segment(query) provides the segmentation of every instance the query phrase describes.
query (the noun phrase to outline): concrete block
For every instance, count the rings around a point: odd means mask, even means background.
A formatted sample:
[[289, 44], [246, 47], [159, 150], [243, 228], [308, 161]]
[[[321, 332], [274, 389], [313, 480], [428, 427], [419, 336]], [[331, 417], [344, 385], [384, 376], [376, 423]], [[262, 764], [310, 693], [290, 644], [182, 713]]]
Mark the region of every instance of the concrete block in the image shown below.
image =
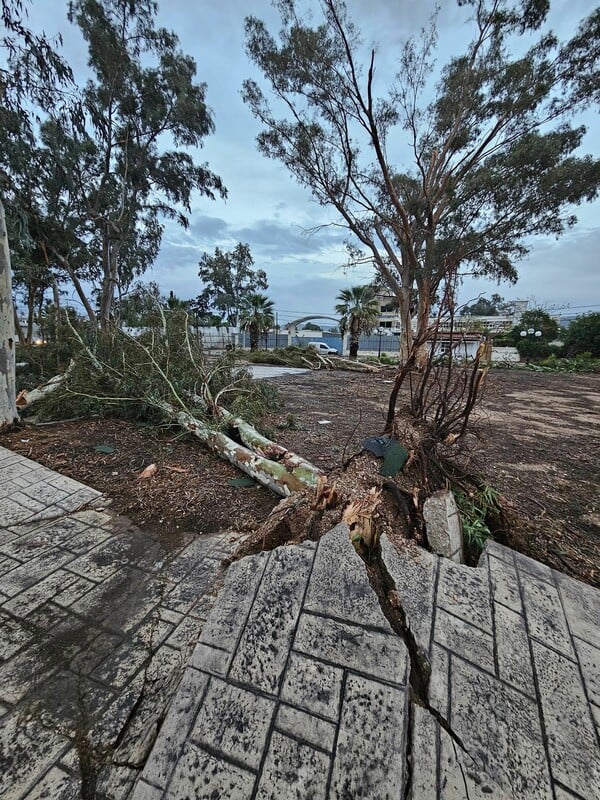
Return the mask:
[[424, 502], [423, 511], [426, 527], [427, 537], [432, 550], [439, 555], [459, 563], [463, 562], [463, 546], [462, 531], [459, 513], [452, 493], [448, 490], [441, 490], [436, 492]]
[[402, 797], [405, 777], [405, 738], [408, 690], [393, 687], [350, 674], [347, 678], [343, 700], [342, 711], [329, 797], [333, 800], [346, 800], [350, 798], [391, 798]]

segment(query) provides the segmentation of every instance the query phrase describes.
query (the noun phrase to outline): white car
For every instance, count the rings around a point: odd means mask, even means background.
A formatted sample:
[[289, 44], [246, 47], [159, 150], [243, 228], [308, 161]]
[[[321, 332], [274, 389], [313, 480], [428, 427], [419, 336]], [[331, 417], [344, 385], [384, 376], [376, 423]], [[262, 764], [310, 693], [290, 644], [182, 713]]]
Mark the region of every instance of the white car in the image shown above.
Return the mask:
[[318, 353], [325, 356], [330, 355], [339, 355], [338, 350], [321, 341], [312, 341], [307, 343], [307, 347], [312, 348]]

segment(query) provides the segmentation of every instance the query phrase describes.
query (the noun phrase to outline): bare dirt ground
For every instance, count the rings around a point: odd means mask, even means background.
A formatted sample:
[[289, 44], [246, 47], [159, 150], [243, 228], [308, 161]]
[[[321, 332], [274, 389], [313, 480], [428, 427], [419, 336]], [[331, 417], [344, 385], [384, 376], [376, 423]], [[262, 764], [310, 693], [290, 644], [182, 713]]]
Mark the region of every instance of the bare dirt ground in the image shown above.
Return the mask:
[[[525, 553], [592, 585], [600, 585], [600, 463], [600, 376], [542, 373], [514, 370], [490, 371], [471, 442], [471, 466], [502, 493], [512, 521], [507, 543]], [[96, 419], [26, 427], [0, 437], [0, 443], [110, 495], [115, 511], [129, 516], [137, 525], [165, 536], [188, 532], [198, 534], [230, 529], [244, 535], [258, 527], [279, 500], [261, 487], [245, 488], [230, 484], [241, 473], [200, 448], [197, 442], [171, 428], [156, 429], [116, 420]], [[319, 371], [273, 379], [282, 394], [282, 407], [265, 421], [267, 433], [328, 472], [361, 450], [363, 438], [381, 432], [394, 371], [371, 374]], [[139, 473], [152, 462], [159, 468], [153, 477], [140, 481]]]

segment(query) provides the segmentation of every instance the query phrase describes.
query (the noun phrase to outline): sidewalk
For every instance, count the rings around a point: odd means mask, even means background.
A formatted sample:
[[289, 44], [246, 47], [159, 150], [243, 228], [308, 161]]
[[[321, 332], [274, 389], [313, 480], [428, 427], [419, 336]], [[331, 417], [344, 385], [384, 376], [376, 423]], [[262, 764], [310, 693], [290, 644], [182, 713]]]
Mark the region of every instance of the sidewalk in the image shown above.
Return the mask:
[[104, 512], [109, 502], [95, 491], [0, 447], [0, 796], [6, 799], [126, 798], [146, 758], [214, 598], [220, 560], [230, 550], [226, 536], [203, 536], [161, 540], [139, 531], [125, 519]]
[[[353, 550], [346, 527], [341, 524], [317, 543], [276, 549], [233, 564], [135, 791], [134, 800], [228, 798], [232, 799], [323, 798], [505, 799], [600, 798], [600, 627], [600, 593], [503, 547], [490, 545], [478, 570], [458, 565], [415, 548], [399, 554], [384, 540], [383, 561], [397, 588], [393, 603], [383, 609], [370, 584], [365, 566]], [[410, 629], [402, 631], [398, 610], [402, 605]]]
[[600, 592], [496, 544], [489, 545], [477, 570], [452, 563], [410, 545], [400, 554], [384, 538], [381, 558], [367, 566], [355, 553], [343, 524], [317, 542], [280, 548], [233, 563], [215, 603], [220, 560], [231, 548], [225, 536], [182, 537], [177, 541], [152, 537], [105, 510], [108, 501], [96, 492], [0, 447], [0, 795], [11, 800], [113, 800], [206, 799], [241, 800], [393, 798], [419, 800], [590, 799], [600, 797]]

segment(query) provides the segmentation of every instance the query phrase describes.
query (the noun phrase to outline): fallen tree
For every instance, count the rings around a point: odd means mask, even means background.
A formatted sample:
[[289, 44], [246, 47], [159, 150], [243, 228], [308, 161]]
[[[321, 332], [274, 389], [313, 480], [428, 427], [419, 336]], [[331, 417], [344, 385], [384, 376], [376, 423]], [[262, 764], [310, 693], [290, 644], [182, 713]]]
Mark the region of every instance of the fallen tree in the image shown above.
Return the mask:
[[[155, 413], [164, 421], [176, 424], [197, 438], [212, 452], [231, 463], [256, 481], [282, 497], [316, 486], [321, 471], [309, 462], [261, 434], [256, 428], [221, 404], [228, 394], [239, 395], [260, 391], [243, 369], [236, 372], [228, 358], [208, 364], [201, 348], [190, 336], [186, 315], [161, 313], [161, 331], [152, 331], [137, 339], [117, 329], [88, 341], [68, 322], [78, 353], [65, 372], [30, 392], [20, 392], [18, 406], [24, 410], [35, 403], [63, 416], [72, 403], [113, 407], [114, 413]], [[231, 437], [226, 431], [237, 435], [239, 442]], [[192, 385], [197, 391], [189, 392]]]

